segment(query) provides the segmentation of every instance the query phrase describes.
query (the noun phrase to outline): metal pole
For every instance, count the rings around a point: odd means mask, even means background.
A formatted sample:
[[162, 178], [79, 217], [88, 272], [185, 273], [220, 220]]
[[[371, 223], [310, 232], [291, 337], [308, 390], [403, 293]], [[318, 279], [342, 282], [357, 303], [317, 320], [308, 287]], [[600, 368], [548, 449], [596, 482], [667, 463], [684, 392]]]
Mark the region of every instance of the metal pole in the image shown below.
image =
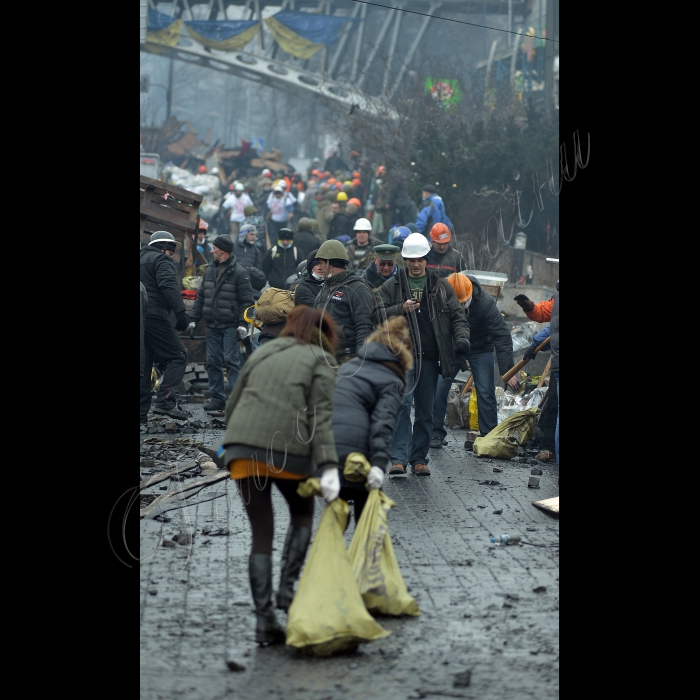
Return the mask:
[[[399, 31], [401, 20], [403, 13], [399, 11], [396, 12], [395, 23], [390, 44], [389, 53], [385, 70], [381, 95], [385, 97], [387, 91], [389, 80], [391, 66], [393, 59]], [[396, 7], [398, 11], [403, 8], [403, 3], [398, 3]]]
[[[346, 25], [345, 31], [338, 44], [334, 52], [333, 58], [328, 72], [330, 77], [334, 77], [336, 70], [336, 66], [341, 55], [343, 54], [345, 45], [352, 29], [355, 24], [351, 22]], [[356, 4], [353, 10], [351, 17], [356, 18], [361, 9], [367, 7], [364, 5]]]
[[173, 79], [174, 58], [171, 55], [169, 63], [168, 82], [166, 101], [166, 122], [168, 121], [171, 115], [172, 101]]
[[558, 50], [557, 44], [551, 40], [558, 39], [558, 0], [547, 0], [546, 5], [546, 36], [545, 49], [544, 80], [545, 86], [544, 103], [545, 113], [550, 116], [553, 109], [553, 68], [554, 58]]
[[357, 84], [357, 90], [361, 90], [363, 84], [367, 76], [367, 73], [372, 62], [383, 41], [386, 32], [391, 22], [392, 17], [391, 13], [394, 7], [387, 7], [387, 16], [373, 47], [369, 57], [366, 62], [363, 70]]
[[[508, 0], [508, 28], [509, 32], [513, 32], [513, 8], [512, 4], [513, 0]], [[512, 34], [509, 33], [507, 36], [507, 46], [510, 47], [512, 46]]]
[[359, 60], [359, 55], [363, 40], [366, 14], [367, 10], [367, 6], [362, 4], [360, 25], [356, 34], [356, 41], [353, 61], [350, 79], [350, 82], [354, 82], [356, 77]]

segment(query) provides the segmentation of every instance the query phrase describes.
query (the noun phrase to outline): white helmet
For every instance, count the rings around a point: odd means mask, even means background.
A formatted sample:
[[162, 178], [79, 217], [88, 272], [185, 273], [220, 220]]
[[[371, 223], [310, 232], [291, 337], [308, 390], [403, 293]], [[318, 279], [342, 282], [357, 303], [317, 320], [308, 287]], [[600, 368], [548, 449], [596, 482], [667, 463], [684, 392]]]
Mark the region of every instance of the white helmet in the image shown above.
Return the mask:
[[430, 246], [426, 238], [421, 233], [415, 232], [406, 237], [401, 253], [402, 257], [407, 258], [421, 258], [427, 256], [430, 251]]
[[367, 231], [371, 232], [372, 228], [372, 224], [368, 219], [364, 218], [359, 218], [354, 225], [353, 230], [358, 231]]
[[234, 185], [234, 191], [244, 191], [245, 189], [245, 185], [244, 187], [243, 183], [236, 181]]

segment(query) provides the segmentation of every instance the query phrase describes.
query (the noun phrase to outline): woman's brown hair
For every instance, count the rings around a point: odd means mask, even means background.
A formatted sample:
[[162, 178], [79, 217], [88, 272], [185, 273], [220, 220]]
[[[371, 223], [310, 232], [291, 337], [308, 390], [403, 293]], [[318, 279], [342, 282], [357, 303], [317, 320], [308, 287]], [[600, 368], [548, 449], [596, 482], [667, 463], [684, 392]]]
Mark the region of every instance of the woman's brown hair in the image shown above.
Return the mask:
[[318, 330], [324, 335], [331, 347], [335, 346], [336, 336], [334, 323], [330, 315], [321, 309], [303, 305], [297, 305], [288, 313], [286, 325], [279, 336], [292, 336], [301, 344], [307, 344], [311, 342], [318, 343]]

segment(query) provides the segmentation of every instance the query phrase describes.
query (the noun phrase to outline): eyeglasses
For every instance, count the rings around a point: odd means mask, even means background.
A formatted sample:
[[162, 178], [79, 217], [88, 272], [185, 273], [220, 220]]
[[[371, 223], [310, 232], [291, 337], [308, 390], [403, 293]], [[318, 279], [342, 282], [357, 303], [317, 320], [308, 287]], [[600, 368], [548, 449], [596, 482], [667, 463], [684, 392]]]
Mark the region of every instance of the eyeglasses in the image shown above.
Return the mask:
[[392, 267], [395, 265], [395, 261], [381, 261], [381, 260], [376, 263], [380, 267]]

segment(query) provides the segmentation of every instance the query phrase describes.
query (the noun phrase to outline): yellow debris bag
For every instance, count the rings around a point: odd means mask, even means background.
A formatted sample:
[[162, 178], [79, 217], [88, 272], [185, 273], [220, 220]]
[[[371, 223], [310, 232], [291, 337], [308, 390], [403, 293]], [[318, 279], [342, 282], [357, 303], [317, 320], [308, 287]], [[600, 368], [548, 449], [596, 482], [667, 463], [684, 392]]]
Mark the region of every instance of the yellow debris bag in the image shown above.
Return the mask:
[[416, 616], [420, 614], [418, 605], [414, 598], [409, 594], [400, 571], [388, 530], [388, 511], [397, 504], [383, 492], [375, 488], [370, 493], [350, 544], [349, 553], [354, 575], [368, 611], [390, 615], [411, 615]]
[[469, 426], [470, 430], [474, 431], [479, 430], [478, 417], [477, 397], [475, 388], [472, 388], [470, 394], [469, 402], [468, 406], [469, 410]]
[[390, 632], [382, 628], [367, 611], [354, 577], [343, 534], [349, 515], [349, 506], [347, 502], [339, 498], [325, 507], [292, 603], [288, 611], [286, 644], [313, 656], [329, 656], [334, 653], [354, 648], [359, 644], [388, 636]]
[[517, 455], [518, 447], [531, 438], [534, 432], [540, 410], [537, 406], [511, 414], [486, 435], [475, 439], [472, 448], [475, 455], [497, 458], [510, 459]]
[[343, 475], [346, 480], [355, 483], [360, 483], [365, 482], [371, 466], [365, 456], [359, 452], [351, 452], [346, 458], [343, 471]]

